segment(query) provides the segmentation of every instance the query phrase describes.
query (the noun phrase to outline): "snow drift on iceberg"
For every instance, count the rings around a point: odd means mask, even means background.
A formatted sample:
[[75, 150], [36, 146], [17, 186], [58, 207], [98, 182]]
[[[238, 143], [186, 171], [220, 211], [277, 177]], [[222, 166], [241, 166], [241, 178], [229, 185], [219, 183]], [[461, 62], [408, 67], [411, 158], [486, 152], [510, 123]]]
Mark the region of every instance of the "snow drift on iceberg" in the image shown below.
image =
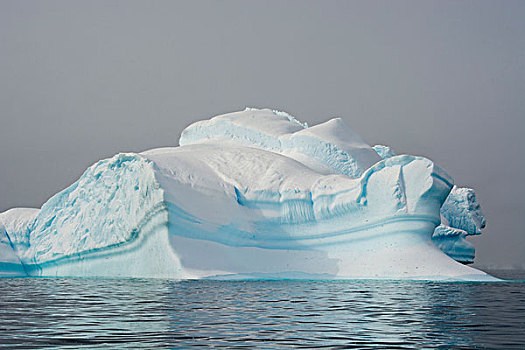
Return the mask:
[[[119, 276], [185, 278], [396, 278], [437, 279], [491, 279], [485, 273], [460, 264], [442, 252], [432, 241], [433, 230], [442, 222], [440, 211], [453, 186], [453, 181], [445, 172], [426, 158], [407, 155], [394, 156], [390, 150], [370, 147], [339, 118], [311, 127], [282, 112], [248, 109], [192, 124], [182, 132], [178, 147], [159, 148], [138, 154], [120, 154], [92, 165], [78, 181], [46, 202], [40, 210], [22, 211], [17, 215], [0, 214], [0, 268], [3, 275], [56, 276]], [[458, 215], [470, 215], [471, 211], [458, 209]], [[473, 219], [462, 222], [470, 228]], [[461, 202], [451, 200], [452, 207]]]

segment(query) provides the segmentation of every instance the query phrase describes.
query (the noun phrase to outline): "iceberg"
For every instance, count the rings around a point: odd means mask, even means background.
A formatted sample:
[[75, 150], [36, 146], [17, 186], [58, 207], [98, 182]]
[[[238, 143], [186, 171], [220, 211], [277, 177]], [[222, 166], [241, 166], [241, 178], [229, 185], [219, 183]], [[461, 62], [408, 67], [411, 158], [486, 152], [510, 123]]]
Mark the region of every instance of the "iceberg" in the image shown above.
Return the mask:
[[72, 185], [50, 198], [40, 209], [13, 209], [0, 215], [0, 275], [41, 276], [146, 277], [185, 279], [275, 279], [325, 279], [392, 278], [456, 280], [492, 280], [491, 276], [458, 262], [460, 256], [470, 256], [467, 245], [434, 236], [445, 220], [451, 229], [438, 237], [462, 237], [482, 228], [484, 222], [469, 191], [454, 188], [452, 177], [427, 158], [409, 155], [395, 155], [385, 147], [371, 147], [340, 118], [310, 127], [285, 112], [248, 108], [243, 111], [226, 114], [192, 124], [182, 132], [178, 147], [165, 147], [138, 153], [122, 153], [95, 163]]

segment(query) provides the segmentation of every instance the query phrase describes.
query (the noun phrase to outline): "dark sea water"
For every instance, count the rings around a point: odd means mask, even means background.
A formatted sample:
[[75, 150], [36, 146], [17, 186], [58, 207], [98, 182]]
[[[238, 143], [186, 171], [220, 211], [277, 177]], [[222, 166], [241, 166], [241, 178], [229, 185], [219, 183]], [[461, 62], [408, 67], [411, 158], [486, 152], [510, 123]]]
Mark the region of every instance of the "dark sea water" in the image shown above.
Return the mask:
[[492, 283], [454, 283], [379, 281], [183, 281], [129, 279], [0, 279], [0, 348], [14, 349], [59, 348], [63, 349], [186, 348], [241, 348], [252, 349], [321, 348], [338, 349], [367, 348], [400, 349], [451, 348], [474, 349], [480, 348], [525, 349], [525, 272], [496, 272], [497, 276], [523, 280]]

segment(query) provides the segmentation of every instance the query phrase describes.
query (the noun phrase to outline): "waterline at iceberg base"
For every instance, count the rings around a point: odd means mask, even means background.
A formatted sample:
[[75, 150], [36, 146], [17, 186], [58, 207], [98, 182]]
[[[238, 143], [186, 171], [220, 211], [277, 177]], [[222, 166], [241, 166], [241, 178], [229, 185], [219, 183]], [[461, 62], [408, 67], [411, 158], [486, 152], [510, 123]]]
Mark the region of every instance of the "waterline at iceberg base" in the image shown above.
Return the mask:
[[284, 112], [248, 108], [244, 111], [219, 116], [192, 124], [183, 131], [179, 141], [180, 146], [155, 149], [140, 153], [123, 153], [98, 162], [86, 170], [79, 180], [51, 198], [39, 209], [16, 208], [0, 214], [0, 276], [128, 277], [243, 279], [337, 279], [370, 278], [454, 280], [496, 280], [483, 272], [467, 266], [474, 258], [474, 248], [465, 236], [481, 233], [485, 220], [472, 190], [454, 187], [452, 178], [430, 160], [419, 156], [397, 155], [387, 146], [369, 146], [339, 118], [310, 127]]

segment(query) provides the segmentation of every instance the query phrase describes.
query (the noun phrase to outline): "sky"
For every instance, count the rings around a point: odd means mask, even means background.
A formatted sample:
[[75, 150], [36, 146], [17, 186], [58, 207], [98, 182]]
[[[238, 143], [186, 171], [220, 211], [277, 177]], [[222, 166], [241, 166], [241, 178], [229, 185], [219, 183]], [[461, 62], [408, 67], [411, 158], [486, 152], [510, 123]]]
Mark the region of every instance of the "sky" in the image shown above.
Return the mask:
[[488, 221], [483, 234], [470, 240], [477, 248], [476, 265], [482, 267], [525, 267], [525, 160], [523, 149], [525, 126], [525, 1], [108, 1], [0, 1], [0, 212], [12, 207], [40, 207], [49, 197], [74, 182], [90, 164], [119, 152], [137, 152], [156, 147], [176, 146], [182, 129], [193, 122], [249, 106], [284, 110], [311, 125], [340, 116], [370, 144], [388, 144], [398, 153], [422, 155], [433, 160], [453, 177], [457, 185], [474, 188]]

